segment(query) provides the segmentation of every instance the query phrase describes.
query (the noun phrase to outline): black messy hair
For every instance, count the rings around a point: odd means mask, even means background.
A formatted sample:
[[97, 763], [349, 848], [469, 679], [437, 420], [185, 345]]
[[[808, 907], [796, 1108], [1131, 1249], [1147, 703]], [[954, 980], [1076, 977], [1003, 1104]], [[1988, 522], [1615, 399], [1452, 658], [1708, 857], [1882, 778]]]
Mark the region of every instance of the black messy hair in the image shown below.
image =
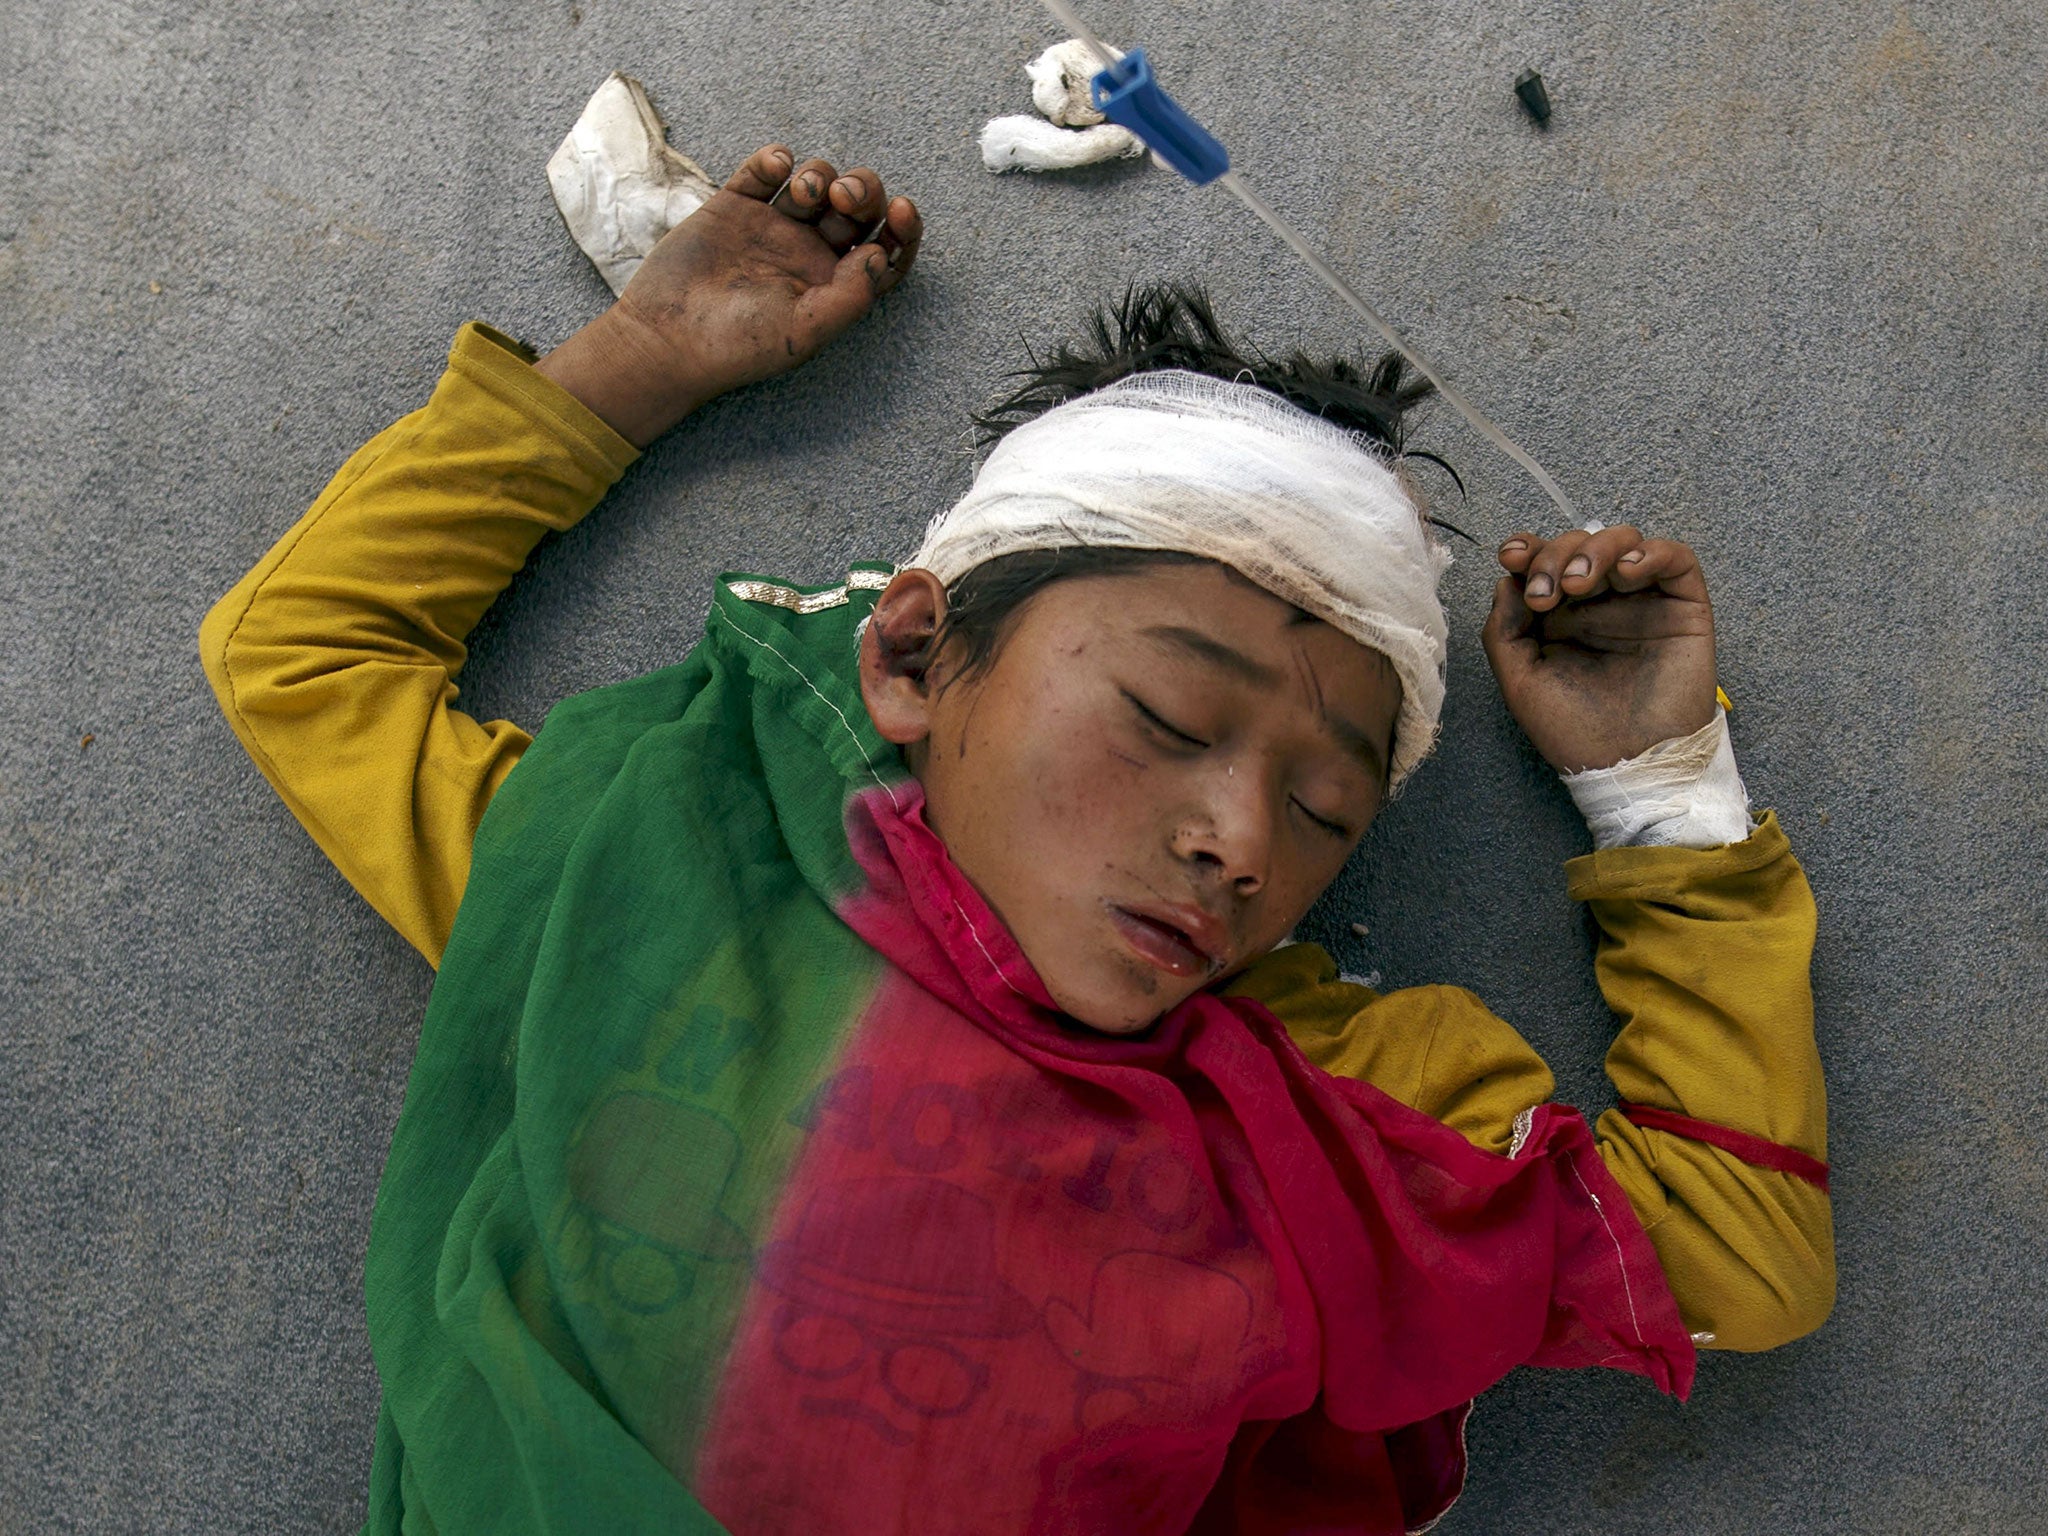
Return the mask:
[[[1119, 302], [1102, 307], [1090, 318], [1082, 344], [1065, 343], [1008, 376], [1020, 382], [1008, 396], [973, 417], [979, 447], [991, 447], [1011, 431], [1060, 404], [1137, 373], [1179, 368], [1256, 385], [1339, 427], [1359, 432], [1392, 454], [1436, 463], [1464, 490], [1454, 468], [1438, 456], [1406, 448], [1406, 413], [1435, 391], [1425, 379], [1407, 377], [1404, 358], [1388, 351], [1366, 370], [1339, 356], [1320, 363], [1298, 349], [1283, 361], [1242, 346], [1225, 335], [1206, 292], [1197, 285], [1163, 282], [1131, 286]], [[934, 658], [947, 644], [957, 645], [955, 680], [992, 662], [1007, 624], [1029, 599], [1056, 581], [1078, 576], [1123, 574], [1161, 565], [1207, 563], [1204, 557], [1181, 552], [1093, 546], [1026, 551], [997, 557], [965, 573], [948, 587], [948, 611], [925, 651]], [[1469, 537], [1449, 524], [1425, 514], [1425, 521]]]
[[1205, 289], [1193, 284], [1157, 282], [1129, 287], [1120, 301], [1099, 309], [1089, 320], [1083, 344], [1062, 343], [1043, 359], [1027, 352], [1028, 365], [1008, 376], [1021, 382], [1008, 396], [974, 417], [979, 447], [991, 447], [1009, 431], [1078, 396], [1139, 373], [1177, 368], [1256, 385], [1335, 425], [1361, 433], [1393, 454], [1420, 458], [1457, 473], [1438, 456], [1406, 449], [1406, 414], [1435, 391], [1425, 379], [1408, 376], [1405, 360], [1396, 352], [1385, 352], [1367, 370], [1340, 356], [1320, 362], [1298, 349], [1283, 361], [1239, 344], [1224, 333]]

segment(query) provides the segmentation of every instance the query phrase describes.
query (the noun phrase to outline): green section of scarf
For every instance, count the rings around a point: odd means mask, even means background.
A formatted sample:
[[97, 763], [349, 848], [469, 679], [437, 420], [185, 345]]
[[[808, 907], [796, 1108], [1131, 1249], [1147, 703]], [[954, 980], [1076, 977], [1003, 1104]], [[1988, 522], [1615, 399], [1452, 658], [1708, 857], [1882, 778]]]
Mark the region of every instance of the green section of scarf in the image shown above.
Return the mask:
[[841, 819], [850, 792], [903, 776], [899, 755], [873, 731], [857, 692], [857, 636], [887, 571], [867, 567], [844, 589], [796, 589], [741, 576], [722, 579], [701, 644], [678, 666], [564, 701], [495, 797], [478, 833], [471, 875], [428, 1011], [373, 1218], [365, 1284], [372, 1342], [383, 1390], [367, 1530], [378, 1532], [718, 1532], [671, 1469], [689, 1467], [741, 1298], [816, 1091], [880, 976], [881, 961], [833, 912], [860, 885]]

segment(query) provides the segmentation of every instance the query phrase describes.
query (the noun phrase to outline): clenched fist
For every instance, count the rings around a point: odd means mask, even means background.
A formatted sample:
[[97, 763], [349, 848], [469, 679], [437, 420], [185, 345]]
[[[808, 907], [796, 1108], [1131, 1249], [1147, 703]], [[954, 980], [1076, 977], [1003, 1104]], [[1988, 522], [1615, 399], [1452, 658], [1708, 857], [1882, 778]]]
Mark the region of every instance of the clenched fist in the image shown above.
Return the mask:
[[849, 327], [907, 275], [922, 237], [922, 220], [910, 198], [887, 198], [880, 175], [864, 167], [841, 174], [821, 158], [797, 164], [787, 147], [770, 144], [752, 154], [715, 195], [661, 239], [612, 308], [540, 361], [537, 368], [584, 402], [636, 446], [644, 446], [695, 408], [727, 390], [792, 369]]
[[1504, 570], [1483, 635], [1484, 648], [1510, 710], [1544, 758], [1561, 773], [1608, 767], [1668, 739], [1694, 732], [1712, 720], [1716, 703], [1714, 625], [1706, 585], [1695, 554], [1685, 543], [1647, 539], [1633, 526], [1588, 533], [1574, 530], [1549, 539], [1521, 532], [1503, 543], [1497, 556]]

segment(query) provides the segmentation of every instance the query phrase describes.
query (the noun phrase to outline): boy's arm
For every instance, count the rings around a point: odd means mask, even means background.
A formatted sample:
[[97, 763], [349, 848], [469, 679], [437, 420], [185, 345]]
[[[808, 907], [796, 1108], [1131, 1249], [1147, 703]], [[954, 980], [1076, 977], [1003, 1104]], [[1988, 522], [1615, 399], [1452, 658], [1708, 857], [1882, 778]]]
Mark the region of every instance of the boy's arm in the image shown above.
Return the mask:
[[1786, 1342], [1818, 1327], [1833, 1305], [1836, 1280], [1826, 1166], [1825, 1089], [1814, 1033], [1809, 973], [1816, 910], [1806, 879], [1774, 817], [1768, 816], [1747, 840], [1717, 848], [1621, 847], [1590, 854], [1568, 865], [1571, 895], [1588, 903], [1601, 929], [1596, 968], [1606, 1000], [1625, 1023], [1605, 1063], [1623, 1104], [1599, 1117], [1601, 1152], [1648, 1230], [1689, 1327], [1723, 1349], [1758, 1350]]
[[201, 659], [225, 714], [253, 759], [315, 841], [364, 897], [434, 964], [439, 962], [466, 879], [473, 833], [489, 800], [530, 739], [511, 721], [481, 723], [453, 707], [467, 635], [545, 534], [571, 526], [590, 510], [638, 453], [595, 414], [528, 366], [532, 354], [498, 332], [472, 322], [459, 332], [430, 403], [373, 438], [346, 463], [304, 516], [208, 614], [200, 630]]
[[1518, 1116], [1553, 1097], [1554, 1078], [1538, 1053], [1510, 1026], [1464, 988], [1436, 985], [1410, 987], [1383, 994], [1341, 977], [1331, 957], [1317, 945], [1296, 942], [1261, 957], [1218, 989], [1226, 995], [1249, 997], [1267, 1007], [1312, 1064], [1333, 1075], [1371, 1084], [1392, 1098], [1437, 1119], [1483, 1150], [1508, 1156], [1517, 1146]]
[[[1595, 1131], [1600, 1150], [1660, 1255], [1681, 1314], [1704, 1346], [1743, 1350], [1770, 1348], [1818, 1327], [1834, 1295], [1831, 1213], [1825, 1187], [1824, 1089], [1813, 1039], [1807, 969], [1815, 919], [1810, 891], [1775, 819], [1768, 817], [1748, 840], [1716, 849], [1620, 848], [1570, 863], [1571, 894], [1589, 902], [1603, 930], [1597, 967], [1604, 992], [1627, 1024], [1608, 1055], [1609, 1073], [1629, 1108], [1601, 1115]], [[1370, 1083], [1498, 1154], [1513, 1155], [1529, 1110], [1552, 1097], [1553, 1078], [1534, 1049], [1470, 993], [1454, 987], [1414, 987], [1382, 995], [1342, 979], [1323, 950], [1299, 943], [1262, 958], [1222, 989], [1266, 1004], [1313, 1063], [1332, 1073]], [[1701, 1136], [1733, 1141], [1731, 1151]]]
[[1511, 712], [1579, 800], [1602, 851], [1571, 864], [1571, 892], [1589, 903], [1603, 931], [1596, 965], [1605, 996], [1626, 1024], [1607, 1061], [1624, 1106], [1600, 1118], [1601, 1149], [1656, 1245], [1682, 1312], [1703, 1341], [1734, 1349], [1765, 1349], [1813, 1329], [1832, 1307], [1835, 1280], [1825, 1164], [1824, 1089], [1814, 1037], [1809, 969], [1814, 930], [1812, 895], [1774, 819], [1754, 829], [1717, 706], [1712, 611], [1696, 557], [1684, 544], [1596, 526], [1548, 538], [1520, 533], [1501, 546], [1502, 577], [1483, 640]]
[[859, 317], [910, 270], [922, 225], [909, 198], [886, 198], [879, 176], [864, 167], [845, 174], [771, 144], [750, 157], [718, 193], [656, 246], [617, 304], [536, 365], [518, 344], [480, 325], [462, 329], [431, 402], [360, 449], [303, 518], [211, 612], [201, 627], [202, 661], [230, 722], [263, 771], [320, 846], [399, 931], [437, 964], [461, 900], [476, 823], [529, 739], [508, 721], [483, 725], [451, 707], [467, 634], [547, 530], [569, 527], [589, 510], [646, 443], [719, 392], [796, 367]]

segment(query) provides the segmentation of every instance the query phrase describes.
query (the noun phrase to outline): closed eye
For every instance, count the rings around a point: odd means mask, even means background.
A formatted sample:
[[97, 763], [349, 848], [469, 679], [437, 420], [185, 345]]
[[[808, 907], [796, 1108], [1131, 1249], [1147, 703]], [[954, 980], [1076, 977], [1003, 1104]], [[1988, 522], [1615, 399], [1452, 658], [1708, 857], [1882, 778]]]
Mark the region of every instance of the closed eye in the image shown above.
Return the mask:
[[1127, 690], [1123, 690], [1123, 695], [1147, 724], [1158, 732], [1169, 738], [1176, 744], [1198, 749], [1207, 747], [1211, 744], [1170, 724]]
[[1294, 803], [1312, 822], [1335, 837], [1348, 841], [1351, 835], [1347, 828], [1317, 814], [1304, 803], [1296, 799]]

